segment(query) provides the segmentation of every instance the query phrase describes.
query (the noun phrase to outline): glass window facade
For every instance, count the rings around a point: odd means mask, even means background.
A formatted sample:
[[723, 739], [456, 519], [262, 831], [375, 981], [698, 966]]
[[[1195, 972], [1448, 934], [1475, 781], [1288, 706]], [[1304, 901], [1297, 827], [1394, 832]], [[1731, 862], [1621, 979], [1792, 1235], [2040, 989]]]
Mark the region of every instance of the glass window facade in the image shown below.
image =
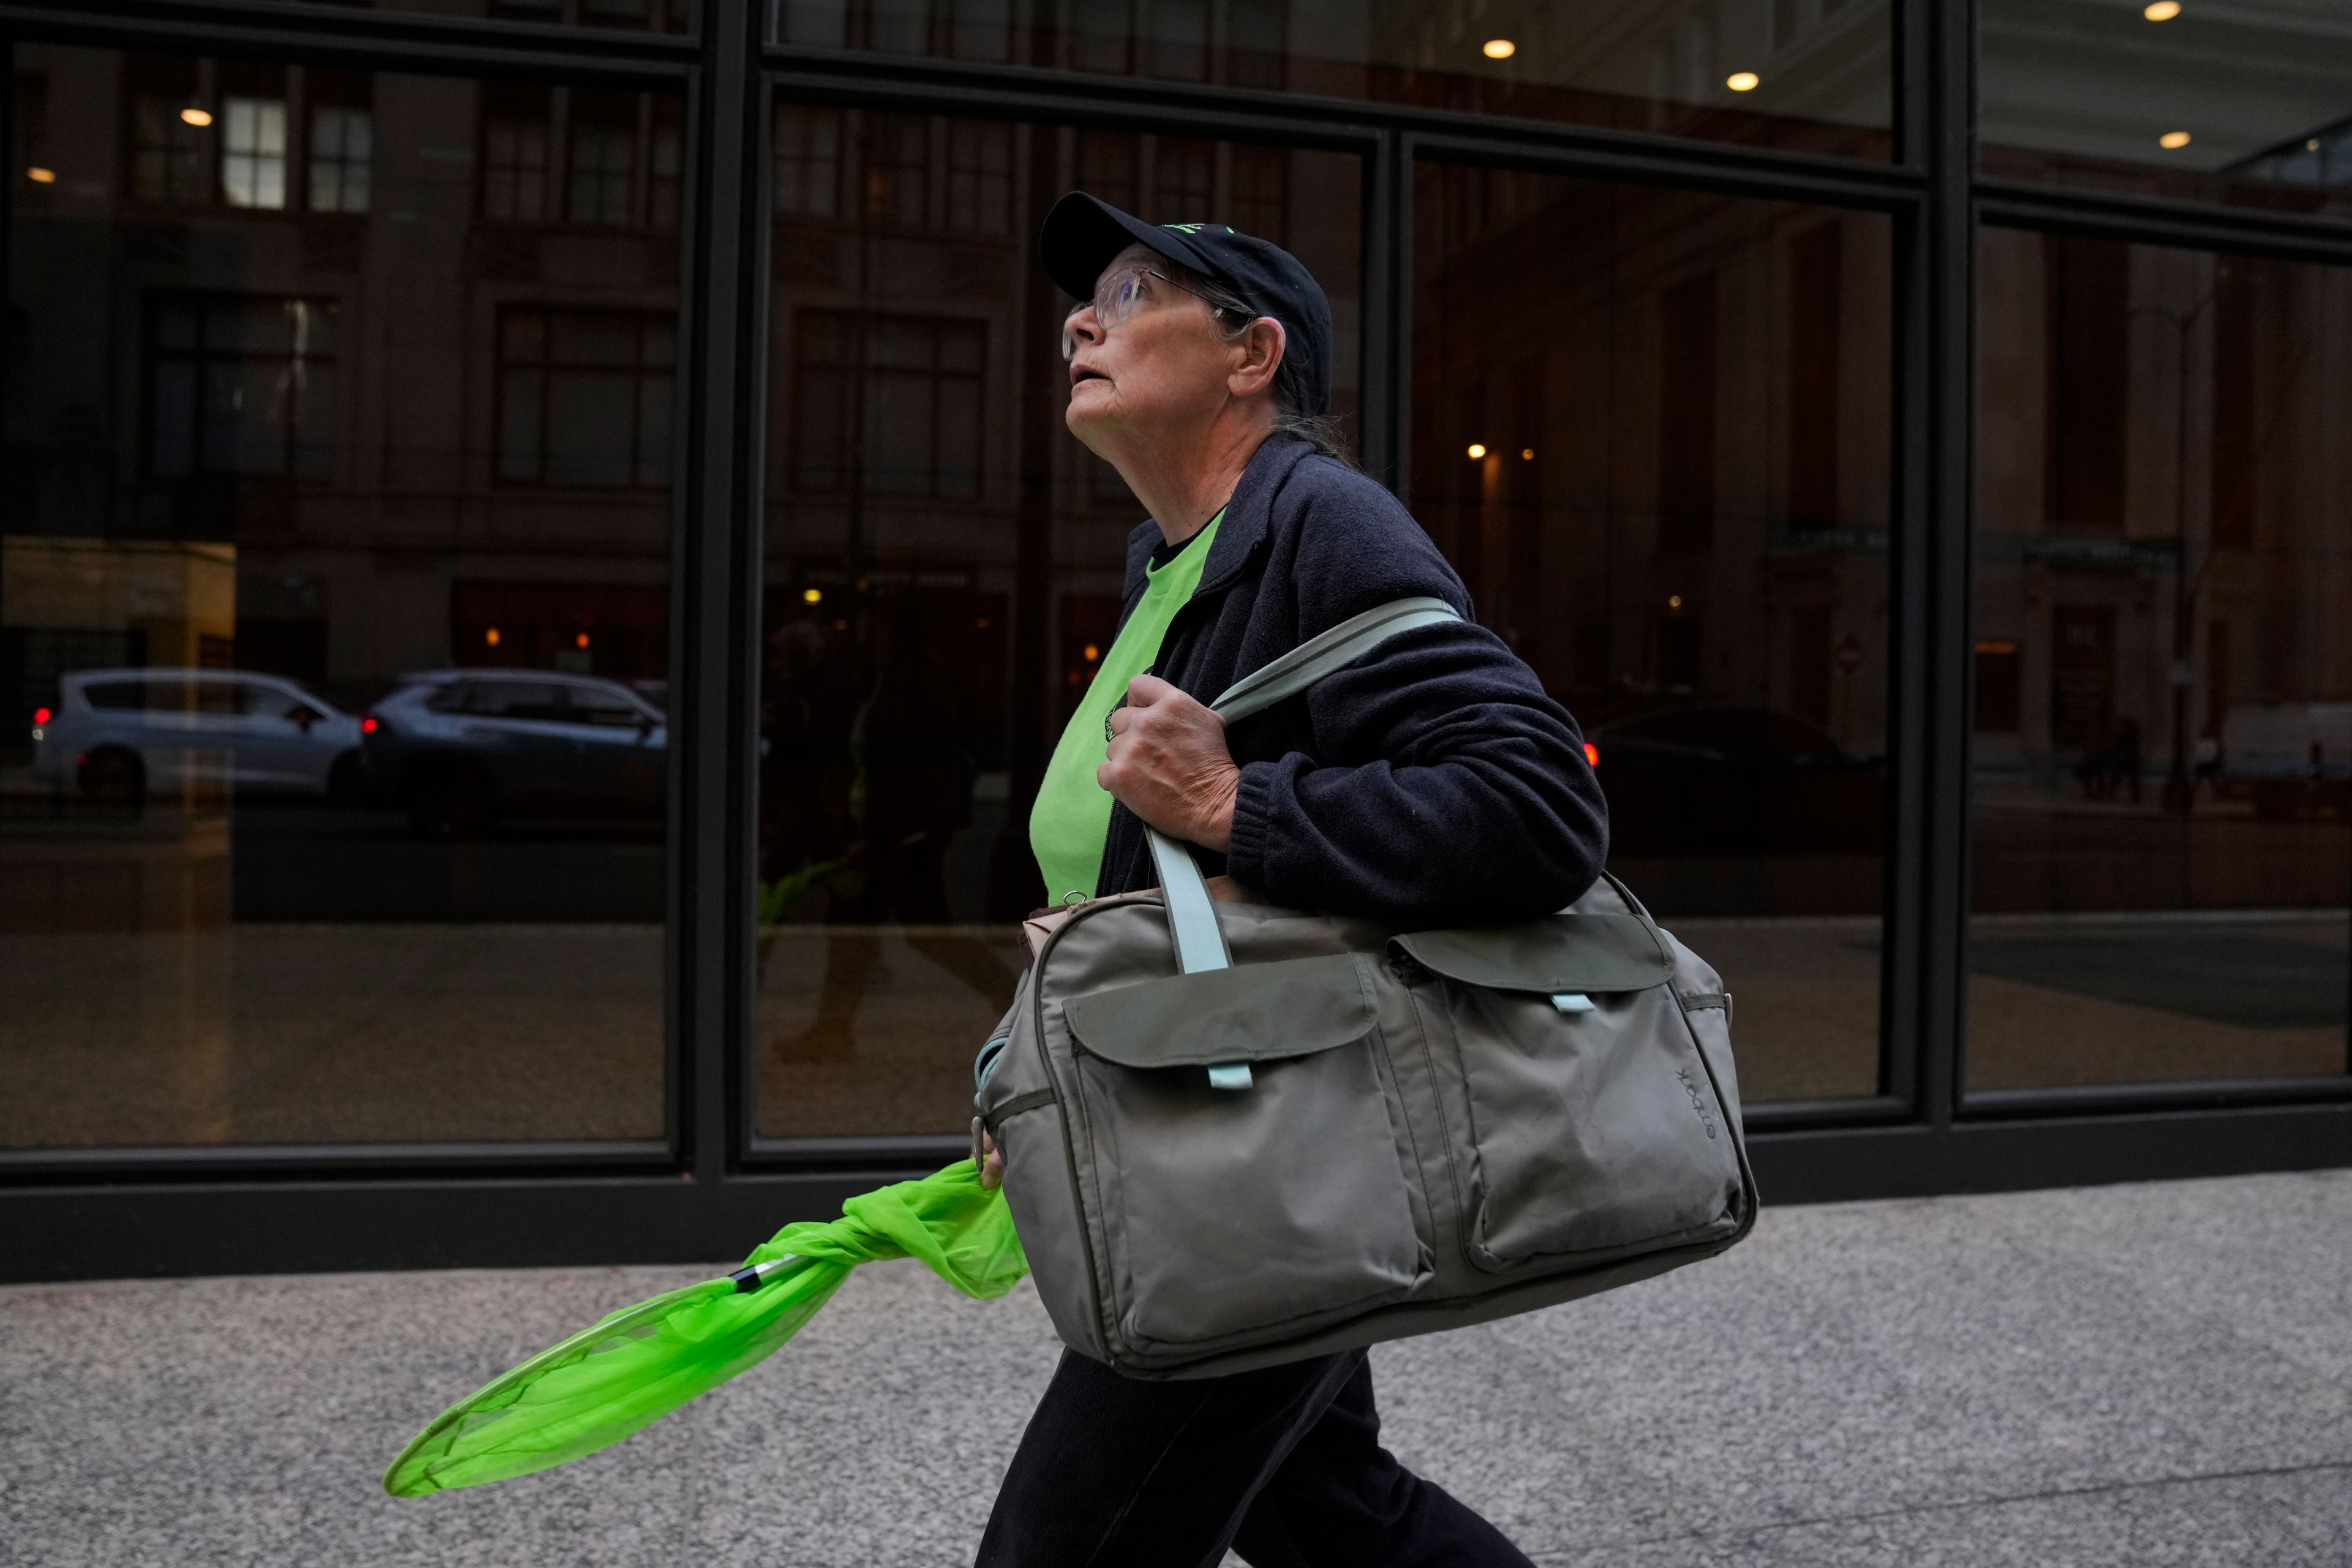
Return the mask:
[[776, 41], [790, 46], [1023, 65], [1149, 80], [1297, 93], [1878, 158], [1891, 151], [1890, 7], [1882, 0], [1601, 0], [1569, 6], [1535, 0], [777, 0]]
[[[685, 35], [693, 29], [704, 0], [378, 0], [383, 8], [425, 16], [670, 36]], [[338, 5], [347, 0], [304, 0], [308, 4]]]
[[[112, 1268], [354, 1267], [740, 1252], [743, 1215], [819, 1216], [868, 1176], [937, 1168], [964, 1147], [971, 1057], [1018, 982], [1014, 921], [1043, 900], [1024, 828], [1046, 752], [1116, 637], [1134, 496], [1064, 428], [1063, 299], [1034, 265], [1040, 217], [1072, 187], [1156, 219], [1226, 221], [1299, 253], [1336, 307], [1338, 415], [1363, 466], [1409, 503], [1500, 634], [1584, 725], [1612, 812], [1612, 868], [1726, 978], [1761, 1184], [1801, 1198], [2316, 1164], [2352, 1145], [2352, 522], [2344, 421], [2352, 42], [2322, 0], [1990, 0], [1900, 12], [1881, 0], [426, 0], [152, 8], [57, 0], [12, 20], [0, 509], [0, 1279]], [[346, 1177], [390, 1175], [406, 1229], [365, 1225]]]
[[2352, 857], [2352, 481], [2344, 440], [2352, 277], [2342, 269], [2220, 253], [1993, 228], [1980, 243], [1980, 497], [1975, 566], [1974, 914], [1969, 950], [1968, 1082], [1975, 1089], [2335, 1075], [2346, 1072]]
[[1742, 1089], [1752, 1100], [1818, 1100], [1879, 1090], [1880, 922], [1888, 771], [1890, 224], [1875, 215], [1566, 178], [1424, 163], [1416, 175], [1412, 504], [1468, 583], [1483, 620], [1514, 647], [1583, 724], [1612, 811], [1612, 868], [1684, 939], [1738, 980]]
[[[10, 260], [9, 501], [0, 568], [0, 1137], [5, 1148], [658, 1139], [665, 1127], [662, 964], [677, 239], [650, 204], [646, 151], [666, 111], [643, 93], [610, 100], [589, 165], [563, 171], [595, 190], [588, 218], [511, 201], [493, 217], [482, 163], [509, 100], [475, 81], [25, 45], [16, 50], [19, 142], [48, 161], [20, 175]], [[533, 100], [554, 125], [588, 96], [555, 86]]]
[[2090, 0], [1979, 0], [1982, 170], [1989, 175], [2293, 212], [2343, 214], [2352, 195], [2352, 37], [2342, 7], [2329, 0], [2159, 0], [2126, 4]]
[[1338, 336], [1334, 408], [1350, 425], [1358, 418], [1362, 166], [1354, 156], [1281, 147], [785, 104], [776, 110], [768, 510], [761, 650], [755, 1132], [772, 1140], [956, 1132], [970, 1120], [971, 1056], [1010, 1004], [1021, 964], [1013, 928], [1046, 900], [1026, 830], [1044, 762], [1117, 628], [1128, 534], [1141, 518], [1131, 494], [1062, 426], [1069, 381], [1058, 342], [1069, 301], [1034, 267], [1030, 241], [1050, 204], [1094, 167], [1121, 168], [1144, 216], [1163, 222], [1214, 217], [1242, 193], [1294, 243], [1330, 295]]

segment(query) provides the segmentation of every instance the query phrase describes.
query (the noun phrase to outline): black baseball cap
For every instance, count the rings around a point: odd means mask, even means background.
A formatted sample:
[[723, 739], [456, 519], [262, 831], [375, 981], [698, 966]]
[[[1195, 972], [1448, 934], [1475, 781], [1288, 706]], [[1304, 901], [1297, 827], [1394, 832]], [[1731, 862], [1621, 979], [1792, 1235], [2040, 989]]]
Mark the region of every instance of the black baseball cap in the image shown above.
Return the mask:
[[1232, 288], [1258, 314], [1280, 321], [1286, 332], [1286, 362], [1292, 364], [1305, 415], [1318, 416], [1328, 411], [1331, 377], [1332, 316], [1326, 294], [1306, 268], [1292, 254], [1266, 240], [1211, 222], [1151, 225], [1081, 191], [1060, 197], [1044, 220], [1039, 237], [1040, 257], [1050, 278], [1076, 300], [1090, 300], [1102, 270], [1129, 245], [1139, 243], [1158, 254]]

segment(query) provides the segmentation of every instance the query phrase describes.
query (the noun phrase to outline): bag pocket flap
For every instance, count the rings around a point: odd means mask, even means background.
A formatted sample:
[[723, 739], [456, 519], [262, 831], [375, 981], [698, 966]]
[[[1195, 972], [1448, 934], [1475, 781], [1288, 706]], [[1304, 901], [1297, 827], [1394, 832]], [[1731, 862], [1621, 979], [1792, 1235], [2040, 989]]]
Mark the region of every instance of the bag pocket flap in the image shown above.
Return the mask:
[[1072, 1036], [1088, 1053], [1124, 1067], [1146, 1068], [1272, 1060], [1310, 1055], [1365, 1037], [1375, 1026], [1374, 1004], [1351, 955], [1340, 953], [1246, 964], [1161, 979], [1073, 998], [1064, 1007]]
[[1630, 992], [1665, 984], [1673, 974], [1673, 959], [1638, 917], [1633, 915], [1562, 913], [1505, 926], [1444, 929], [1401, 934], [1392, 942], [1424, 967], [1456, 981], [1486, 989], [1550, 994]]

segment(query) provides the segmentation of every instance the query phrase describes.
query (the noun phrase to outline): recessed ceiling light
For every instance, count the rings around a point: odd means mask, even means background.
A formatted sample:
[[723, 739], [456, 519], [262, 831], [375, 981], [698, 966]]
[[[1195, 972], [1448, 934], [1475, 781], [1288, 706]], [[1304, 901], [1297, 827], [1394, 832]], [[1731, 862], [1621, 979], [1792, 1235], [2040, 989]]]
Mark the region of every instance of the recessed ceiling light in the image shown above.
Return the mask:
[[1487, 40], [1483, 46], [1483, 52], [1486, 58], [1498, 60], [1509, 58], [1516, 53], [1516, 43], [1504, 37]]
[[192, 107], [183, 109], [180, 112], [180, 119], [189, 125], [201, 128], [209, 126], [213, 121], [213, 115], [207, 110], [198, 108]]
[[1467, 456], [1473, 459], [1481, 459], [1486, 455], [1486, 447], [1481, 443], [1473, 443], [1467, 447]]
[[2165, 133], [2159, 137], [2159, 145], [2168, 150], [2177, 150], [2189, 144], [2192, 139], [2190, 133], [2185, 131], [2172, 131]]
[[2162, 22], [2170, 20], [2180, 15], [2182, 6], [2179, 0], [2154, 0], [2144, 7], [2143, 16], [2151, 22]]
[[57, 175], [52, 169], [38, 165], [28, 167], [26, 172], [27, 179], [34, 183], [47, 184], [56, 183]]
[[1760, 83], [1759, 76], [1751, 71], [1739, 71], [1732, 74], [1726, 79], [1726, 87], [1736, 92], [1746, 92], [1755, 89]]

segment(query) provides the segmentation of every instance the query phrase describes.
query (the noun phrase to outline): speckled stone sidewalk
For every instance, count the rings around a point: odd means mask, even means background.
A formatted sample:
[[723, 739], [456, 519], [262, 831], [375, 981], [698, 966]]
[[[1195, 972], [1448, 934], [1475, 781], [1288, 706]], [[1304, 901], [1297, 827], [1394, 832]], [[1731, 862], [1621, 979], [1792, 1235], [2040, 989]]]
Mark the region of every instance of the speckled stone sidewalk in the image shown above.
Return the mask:
[[[2085, 1565], [2340, 1568], [2352, 1562], [2352, 1171], [2046, 1193], [1769, 1211], [1754, 1239], [1727, 1258], [1591, 1301], [1375, 1352], [1389, 1438], [1402, 1456], [1491, 1515], [1541, 1563], [1594, 1568]], [[670, 1568], [683, 1561], [764, 1568], [882, 1568], [968, 1563], [997, 1478], [1057, 1351], [1032, 1294], [976, 1305], [902, 1263], [866, 1268], [782, 1355], [621, 1447], [544, 1477], [410, 1502], [383, 1498], [375, 1477], [409, 1432], [467, 1387], [600, 1313], [699, 1272], [667, 1268], [241, 1279], [17, 1288], [0, 1291], [0, 1563], [34, 1568], [307, 1563]]]

